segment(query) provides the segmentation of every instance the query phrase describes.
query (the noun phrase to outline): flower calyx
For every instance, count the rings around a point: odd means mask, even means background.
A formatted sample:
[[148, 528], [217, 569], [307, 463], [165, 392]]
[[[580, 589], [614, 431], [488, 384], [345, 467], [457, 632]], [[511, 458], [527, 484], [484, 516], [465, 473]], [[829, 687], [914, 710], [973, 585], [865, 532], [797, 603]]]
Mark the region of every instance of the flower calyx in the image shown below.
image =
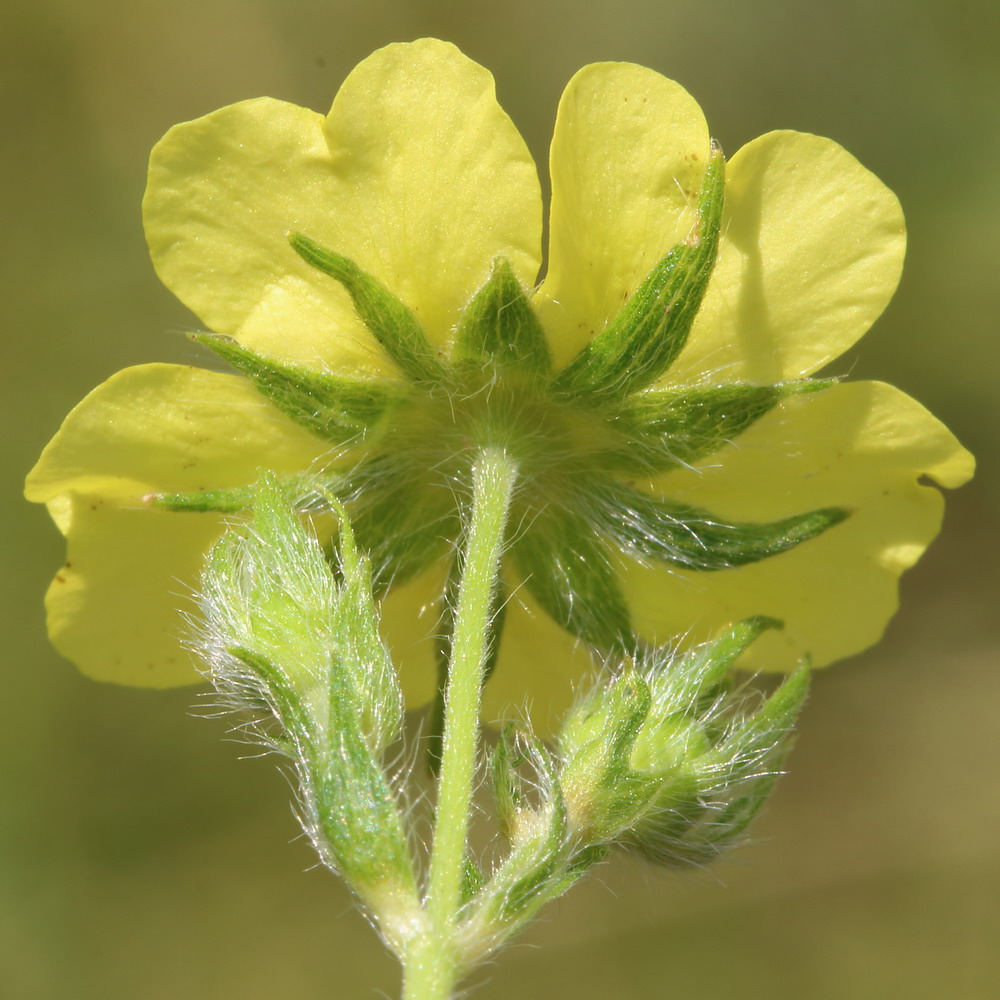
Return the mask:
[[[298, 233], [289, 238], [297, 255], [346, 288], [360, 317], [397, 370], [391, 378], [362, 378], [322, 372], [262, 356], [228, 338], [202, 334], [196, 338], [245, 376], [280, 410], [330, 445], [328, 487], [349, 505], [359, 545], [370, 556], [376, 591], [405, 582], [443, 558], [460, 529], [462, 495], [467, 495], [474, 456], [488, 446], [513, 455], [520, 471], [512, 509], [508, 561], [535, 601], [560, 627], [605, 654], [626, 655], [635, 648], [635, 630], [618, 575], [621, 556], [702, 571], [724, 570], [769, 558], [823, 533], [847, 517], [847, 509], [831, 506], [764, 523], [733, 521], [702, 507], [674, 501], [652, 489], [653, 478], [676, 467], [693, 465], [725, 447], [785, 398], [830, 387], [829, 380], [800, 380], [769, 385], [731, 384], [666, 387], [662, 381], [685, 345], [715, 263], [724, 197], [724, 160], [713, 143], [690, 235], [666, 253], [614, 319], [561, 370], [554, 370], [546, 334], [508, 260], [496, 258], [490, 277], [465, 307], [449, 347], [438, 346], [406, 303], [354, 262]], [[210, 508], [205, 497], [157, 497], [157, 504], [174, 510]], [[238, 496], [216, 498], [230, 510]]]

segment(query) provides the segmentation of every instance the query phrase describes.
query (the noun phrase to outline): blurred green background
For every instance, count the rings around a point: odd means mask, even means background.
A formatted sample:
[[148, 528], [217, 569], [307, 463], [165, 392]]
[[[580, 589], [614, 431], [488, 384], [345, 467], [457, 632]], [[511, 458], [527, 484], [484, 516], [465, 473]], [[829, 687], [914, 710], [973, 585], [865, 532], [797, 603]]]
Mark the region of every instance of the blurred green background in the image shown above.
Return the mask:
[[100, 686], [83, 679], [46, 645], [41, 599], [63, 547], [45, 512], [20, 500], [21, 478], [69, 408], [92, 387], [125, 364], [198, 358], [179, 332], [197, 323], [157, 282], [145, 253], [139, 213], [148, 149], [171, 124], [264, 93], [324, 111], [347, 70], [380, 44], [432, 33], [454, 41], [497, 76], [499, 97], [543, 162], [560, 87], [582, 63], [608, 58], [641, 62], [681, 81], [700, 101], [727, 151], [774, 127], [796, 128], [835, 137], [898, 192], [908, 215], [911, 248], [901, 290], [886, 315], [838, 370], [894, 381], [945, 419], [981, 460], [978, 481], [950, 499], [944, 535], [903, 584], [903, 607], [881, 647], [819, 676], [788, 776], [755, 832], [758, 842], [711, 872], [671, 878], [621, 858], [551, 909], [521, 943], [501, 957], [478, 998], [581, 998], [989, 998], [1000, 980], [1000, 853], [998, 615], [998, 346], [1000, 7], [985, 0], [811, 3], [800, 0], [612, 0], [490, 3], [422, 0], [174, 0], [169, 4], [116, 0], [8, 0], [0, 17], [0, 77], [3, 90], [3, 240], [0, 297], [5, 328], [3, 471], [5, 684], [0, 761], [0, 995], [22, 1000], [393, 996], [398, 973], [333, 877], [316, 870], [291, 816], [286, 785], [268, 762], [239, 760], [242, 748], [222, 741], [226, 723], [192, 718], [192, 690], [162, 694]]

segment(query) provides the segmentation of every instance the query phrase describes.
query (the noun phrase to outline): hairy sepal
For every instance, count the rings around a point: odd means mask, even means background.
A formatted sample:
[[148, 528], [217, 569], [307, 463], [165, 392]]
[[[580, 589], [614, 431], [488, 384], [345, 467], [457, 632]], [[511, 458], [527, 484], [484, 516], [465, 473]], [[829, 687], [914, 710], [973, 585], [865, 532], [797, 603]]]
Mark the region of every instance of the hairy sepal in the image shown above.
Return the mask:
[[656, 382], [668, 370], [683, 349], [705, 293], [715, 263], [724, 200], [725, 172], [723, 151], [713, 142], [698, 202], [696, 225], [687, 239], [676, 245], [662, 258], [607, 327], [598, 333], [555, 378], [555, 391], [591, 404], [625, 397]]

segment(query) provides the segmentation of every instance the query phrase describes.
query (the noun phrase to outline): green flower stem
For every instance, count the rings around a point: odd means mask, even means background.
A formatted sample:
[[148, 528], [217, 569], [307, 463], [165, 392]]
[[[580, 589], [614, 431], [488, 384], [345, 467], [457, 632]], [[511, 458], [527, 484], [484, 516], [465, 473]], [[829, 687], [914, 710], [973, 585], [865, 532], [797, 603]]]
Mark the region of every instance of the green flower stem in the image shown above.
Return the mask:
[[515, 462], [500, 448], [483, 448], [473, 468], [472, 514], [468, 522], [445, 699], [445, 717], [435, 826], [427, 887], [425, 931], [414, 938], [404, 957], [404, 1000], [447, 1000], [464, 969], [457, 936], [477, 752], [481, 691], [488, 650], [492, 596], [496, 587], [510, 500], [517, 471]]

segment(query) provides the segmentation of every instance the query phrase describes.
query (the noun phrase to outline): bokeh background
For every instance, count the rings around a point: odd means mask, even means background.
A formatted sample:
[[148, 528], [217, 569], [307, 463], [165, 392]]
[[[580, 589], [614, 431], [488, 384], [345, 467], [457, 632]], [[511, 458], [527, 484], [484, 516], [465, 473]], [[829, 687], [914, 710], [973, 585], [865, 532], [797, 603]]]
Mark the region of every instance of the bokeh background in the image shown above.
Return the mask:
[[95, 384], [126, 364], [197, 359], [180, 332], [196, 322], [157, 282], [146, 255], [138, 216], [148, 149], [170, 125], [240, 99], [265, 94], [324, 110], [347, 70], [380, 44], [433, 33], [451, 40], [495, 72], [501, 100], [543, 162], [560, 87], [579, 65], [604, 58], [637, 61], [677, 78], [699, 99], [727, 151], [769, 128], [790, 127], [835, 137], [898, 192], [908, 215], [911, 247], [902, 287], [886, 315], [839, 370], [894, 381], [946, 420], [981, 460], [977, 482], [950, 498], [944, 535], [903, 583], [903, 606], [881, 646], [819, 676], [790, 769], [751, 846], [713, 871], [673, 878], [621, 859], [549, 910], [519, 945], [501, 956], [478, 997], [714, 1000], [735, 995], [812, 1000], [992, 998], [1000, 980], [1000, 853], [998, 611], [998, 345], [1000, 8], [986, 0], [838, 0], [509, 0], [484, 4], [466, 0], [171, 0], [8, 0], [0, 17], [3, 358], [3, 668], [0, 765], [0, 995], [18, 1000], [214, 1000], [395, 995], [398, 973], [333, 877], [317, 870], [293, 823], [284, 782], [267, 761], [242, 761], [222, 722], [192, 717], [193, 691], [154, 693], [96, 685], [81, 678], [46, 645], [40, 600], [62, 556], [62, 542], [44, 513], [19, 499], [22, 476], [70, 407]]

